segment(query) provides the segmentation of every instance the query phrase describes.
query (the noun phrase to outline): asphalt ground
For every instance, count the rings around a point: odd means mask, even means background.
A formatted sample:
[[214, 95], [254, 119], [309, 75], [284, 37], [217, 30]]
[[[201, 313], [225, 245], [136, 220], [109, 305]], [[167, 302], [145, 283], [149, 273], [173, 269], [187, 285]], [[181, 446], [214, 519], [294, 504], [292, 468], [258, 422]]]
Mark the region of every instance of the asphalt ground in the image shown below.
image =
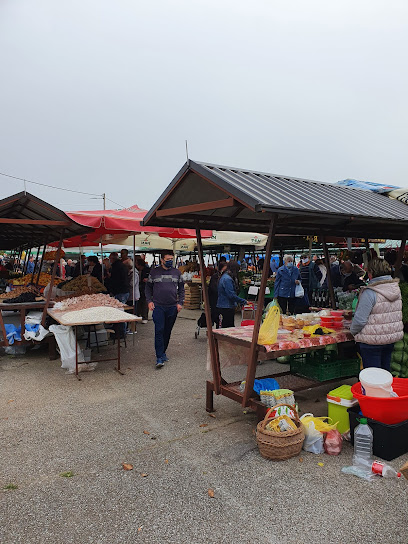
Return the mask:
[[[96, 371], [83, 374], [80, 382], [60, 368], [60, 361], [49, 362], [46, 351], [31, 351], [22, 357], [0, 356], [0, 460], [0, 543], [5, 544], [55, 544], [208, 543], [261, 544], [408, 543], [408, 482], [380, 479], [370, 483], [341, 473], [341, 468], [351, 464], [352, 447], [346, 442], [339, 457], [302, 452], [301, 456], [282, 462], [267, 461], [259, 455], [254, 436], [256, 416], [244, 412], [240, 405], [224, 397], [215, 397], [215, 418], [205, 412], [206, 350], [205, 331], [194, 339], [196, 313], [183, 311], [175, 326], [168, 352], [170, 360], [161, 371], [154, 368], [153, 324], [140, 325], [134, 342], [129, 336], [127, 348], [122, 348], [124, 377], [114, 371], [112, 362], [100, 363]], [[326, 394], [333, 384], [296, 394], [301, 410], [319, 415], [327, 415]], [[231, 367], [226, 374], [227, 379], [244, 379], [245, 367]], [[259, 375], [283, 369], [282, 365], [269, 363], [259, 366]], [[406, 455], [389, 463], [397, 469], [408, 459]], [[124, 471], [122, 463], [133, 464], [133, 470]], [[60, 476], [71, 470], [73, 477]], [[17, 489], [3, 489], [12, 483]], [[112, 351], [104, 347], [104, 356]]]

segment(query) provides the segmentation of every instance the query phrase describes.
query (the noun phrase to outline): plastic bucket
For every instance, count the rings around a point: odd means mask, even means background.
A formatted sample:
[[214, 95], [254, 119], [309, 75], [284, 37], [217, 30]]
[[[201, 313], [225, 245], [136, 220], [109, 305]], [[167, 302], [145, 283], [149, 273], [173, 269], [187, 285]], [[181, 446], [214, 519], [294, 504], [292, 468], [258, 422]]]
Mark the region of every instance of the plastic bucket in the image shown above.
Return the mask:
[[359, 402], [361, 410], [364, 416], [386, 424], [394, 424], [408, 420], [408, 379], [400, 378], [394, 378], [392, 385], [394, 391], [399, 397], [392, 397], [382, 398], [366, 396], [362, 393], [360, 381], [353, 385], [351, 389], [352, 394]]
[[390, 397], [392, 392], [393, 377], [391, 373], [383, 369], [372, 367], [363, 369], [358, 376], [362, 386], [362, 393], [372, 397]]

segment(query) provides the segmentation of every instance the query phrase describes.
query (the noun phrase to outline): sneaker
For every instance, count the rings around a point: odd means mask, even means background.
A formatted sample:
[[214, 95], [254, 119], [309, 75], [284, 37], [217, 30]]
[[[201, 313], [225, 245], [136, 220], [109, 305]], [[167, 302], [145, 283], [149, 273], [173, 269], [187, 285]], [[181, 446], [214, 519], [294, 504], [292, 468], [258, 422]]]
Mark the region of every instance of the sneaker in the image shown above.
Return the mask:
[[148, 320], [144, 320], [146, 319], [142, 320], [141, 324], [142, 323], [143, 324], [147, 324], [148, 322]]
[[156, 368], [162, 368], [164, 365], [164, 363], [162, 359], [161, 358], [157, 358], [156, 364]]
[[169, 359], [166, 354], [165, 352], [162, 357], [162, 361], [164, 362], [168, 362], [169, 360]]

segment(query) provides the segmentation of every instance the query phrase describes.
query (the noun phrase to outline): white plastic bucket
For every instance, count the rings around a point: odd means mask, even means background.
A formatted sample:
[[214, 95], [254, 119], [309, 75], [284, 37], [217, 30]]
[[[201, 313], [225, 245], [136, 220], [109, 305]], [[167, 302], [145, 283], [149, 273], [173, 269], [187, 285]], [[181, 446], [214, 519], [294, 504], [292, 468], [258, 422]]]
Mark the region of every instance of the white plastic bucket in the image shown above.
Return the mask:
[[372, 367], [363, 369], [358, 376], [362, 386], [362, 391], [366, 396], [377, 397], [391, 397], [393, 392], [392, 387], [393, 377], [391, 373], [383, 369]]

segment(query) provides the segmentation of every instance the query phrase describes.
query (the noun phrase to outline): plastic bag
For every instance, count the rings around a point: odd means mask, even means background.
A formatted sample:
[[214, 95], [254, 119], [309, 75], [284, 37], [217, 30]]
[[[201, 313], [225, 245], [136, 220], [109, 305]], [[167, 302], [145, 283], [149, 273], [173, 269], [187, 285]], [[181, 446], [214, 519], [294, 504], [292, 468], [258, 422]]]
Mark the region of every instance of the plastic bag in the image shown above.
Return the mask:
[[270, 345], [276, 343], [277, 339], [280, 319], [280, 313], [279, 309], [277, 305], [273, 305], [269, 310], [264, 321], [261, 326], [259, 332], [258, 340], [258, 344], [265, 345]]
[[324, 449], [327, 454], [332, 455], [340, 455], [342, 448], [342, 443], [343, 439], [340, 433], [337, 429], [333, 429], [324, 435]]
[[76, 360], [76, 347], [78, 350], [78, 362], [86, 362], [82, 351], [79, 346], [76, 345], [74, 332], [72, 327], [61, 325], [51, 325], [48, 330], [54, 334], [54, 335], [60, 351], [61, 361], [61, 368], [65, 368], [72, 371], [75, 370]]
[[326, 416], [315, 416], [311, 413], [305, 413], [301, 418], [301, 420], [304, 425], [308, 425], [312, 420], [315, 427], [320, 433], [325, 433], [337, 428], [338, 422], [334, 423], [328, 423], [333, 420]]
[[306, 451], [317, 454], [320, 454], [324, 452], [323, 434], [315, 428], [315, 424], [313, 419], [305, 423], [302, 421], [302, 417], [301, 420], [305, 437], [303, 445], [303, 449]]
[[295, 289], [295, 297], [298, 298], [303, 298], [304, 296], [304, 289], [301, 283], [299, 281], [299, 284], [296, 284]]

